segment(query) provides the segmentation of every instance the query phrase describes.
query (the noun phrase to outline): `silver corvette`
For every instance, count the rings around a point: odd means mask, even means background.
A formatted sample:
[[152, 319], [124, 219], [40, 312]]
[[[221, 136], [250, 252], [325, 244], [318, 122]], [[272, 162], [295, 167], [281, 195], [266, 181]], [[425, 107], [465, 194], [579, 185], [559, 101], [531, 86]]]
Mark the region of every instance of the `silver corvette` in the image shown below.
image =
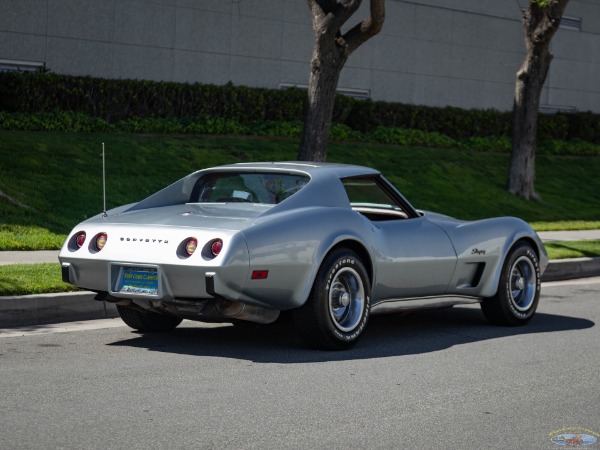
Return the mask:
[[325, 349], [346, 349], [355, 344], [365, 330], [370, 314], [449, 306], [478, 301], [486, 318], [495, 324], [523, 325], [535, 314], [540, 294], [540, 277], [549, 262], [543, 243], [527, 223], [517, 218], [506, 217], [467, 222], [438, 214], [416, 210], [378, 171], [365, 167], [323, 163], [283, 162], [236, 164], [197, 171], [140, 202], [119, 207], [78, 224], [69, 235], [59, 255], [64, 281], [97, 293], [96, 299], [115, 303], [123, 321], [139, 331], [169, 331], [185, 319], [214, 322], [270, 324], [284, 311], [291, 311], [298, 332], [309, 346]]

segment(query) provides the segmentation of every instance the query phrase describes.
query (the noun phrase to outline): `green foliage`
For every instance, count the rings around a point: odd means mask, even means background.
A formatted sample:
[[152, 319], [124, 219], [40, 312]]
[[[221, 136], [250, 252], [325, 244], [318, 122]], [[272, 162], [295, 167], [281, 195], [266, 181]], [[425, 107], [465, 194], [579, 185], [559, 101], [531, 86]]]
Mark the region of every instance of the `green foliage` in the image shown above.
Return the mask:
[[551, 231], [574, 230], [593, 230], [600, 229], [600, 221], [591, 221], [571, 220], [569, 221], [538, 222], [530, 222], [531, 226], [537, 231]]
[[[103, 120], [80, 113], [60, 112], [27, 114], [0, 112], [0, 130], [51, 131], [76, 132], [120, 132], [146, 134], [192, 134], [215, 135], [246, 135], [297, 138], [301, 136], [303, 124], [300, 120], [291, 122], [268, 120], [262, 120], [246, 123], [242, 123], [236, 120], [218, 117], [202, 116], [180, 118], [174, 117], [133, 117], [110, 124]], [[457, 148], [482, 152], [497, 152], [508, 153], [511, 149], [511, 140], [506, 136], [476, 136], [456, 138], [435, 131], [427, 132], [422, 130], [379, 126], [373, 132], [360, 132], [343, 124], [333, 123], [330, 130], [330, 140], [335, 141], [378, 142], [384, 144], [408, 146], [440, 148]], [[538, 154], [572, 155], [576, 156], [591, 155], [600, 155], [600, 142], [585, 141], [580, 139], [562, 140], [546, 135], [539, 140], [537, 148]], [[555, 122], [564, 124], [563, 117]], [[556, 136], [563, 135], [556, 131]]]
[[571, 140], [578, 139], [584, 141], [600, 144], [600, 115], [589, 112], [581, 112], [583, 113], [571, 114], [565, 114], [564, 116], [568, 122], [568, 134], [567, 138]]
[[330, 139], [333, 141], [361, 141], [368, 140], [368, 137], [362, 135], [361, 133], [351, 129], [349, 126], [342, 124], [336, 123], [332, 123], [330, 130]]
[[75, 287], [62, 281], [60, 264], [44, 263], [46, 264], [19, 264], [0, 266], [0, 295], [7, 296], [25, 295], [74, 291], [78, 290]]
[[294, 138], [300, 138], [302, 132], [303, 124], [301, 121], [286, 122], [272, 121], [255, 121], [249, 128], [249, 134], [260, 136], [285, 137]]
[[[134, 132], [157, 133], [250, 134], [296, 136], [296, 124], [302, 120], [307, 93], [299, 88], [282, 90], [251, 88], [229, 84], [223, 86], [138, 80], [114, 80], [43, 73], [28, 73], [0, 72], [0, 111], [7, 113], [29, 113], [17, 124], [9, 122], [16, 117], [11, 115], [0, 118], [0, 129], [103, 131], [115, 129]], [[376, 101], [364, 101], [338, 95], [334, 108], [332, 138], [341, 140], [356, 139], [356, 132], [366, 135], [377, 132], [379, 128], [405, 129], [440, 134], [455, 140], [510, 136], [512, 113], [493, 110], [463, 109], [452, 107], [441, 108]], [[538, 138], [566, 141], [579, 140], [600, 144], [600, 114], [582, 113], [548, 115], [540, 113], [538, 127]], [[341, 124], [348, 128], [334, 128]]]
[[26, 112], [30, 113], [60, 111], [77, 111], [113, 123], [134, 117], [191, 117], [202, 116], [226, 118], [244, 123], [256, 120], [270, 120], [287, 121], [301, 119], [306, 97], [305, 91], [296, 89], [274, 90], [227, 85], [223, 86], [137, 80], [120, 80], [70, 76], [50, 73], [7, 73], [0, 73], [0, 110], [11, 112]]
[[9, 113], [0, 111], [0, 129], [7, 130], [48, 131], [96, 132], [112, 131], [116, 128], [102, 119], [90, 116], [82, 113], [58, 111], [39, 113]]
[[493, 110], [468, 110], [452, 107], [440, 108], [416, 105], [408, 105], [396, 103], [366, 101], [356, 102], [346, 122], [351, 128], [366, 132], [374, 131], [378, 127], [400, 128], [411, 129], [444, 134], [454, 139], [459, 139], [474, 136], [492, 136], [509, 135], [511, 123], [511, 115]]
[[453, 148], [457, 147], [457, 141], [447, 136], [437, 132], [426, 132], [419, 130], [379, 127], [370, 135], [374, 141], [387, 144], [406, 146], [430, 147], [443, 148]]
[[543, 8], [545, 8], [549, 6], [550, 0], [530, 0], [532, 4], [533, 3], [536, 4], [539, 6]]
[[0, 223], [0, 249], [21, 250], [35, 250], [58, 249], [61, 247], [66, 238], [66, 234], [59, 234], [53, 233], [41, 226], [30, 226]]
[[596, 257], [600, 256], [600, 241], [594, 240], [589, 240], [587, 241], [566, 241], [545, 243], [545, 246], [550, 259], [561, 259], [587, 257]]
[[564, 140], [574, 138], [576, 136], [570, 136], [569, 123], [569, 115], [565, 114], [556, 114], [552, 115], [548, 114], [540, 114], [538, 120], [538, 139], [549, 139]]
[[459, 141], [458, 146], [462, 149], [471, 150], [481, 152], [493, 152], [510, 153], [512, 145], [510, 139], [505, 136], [490, 136], [486, 137], [472, 137]]

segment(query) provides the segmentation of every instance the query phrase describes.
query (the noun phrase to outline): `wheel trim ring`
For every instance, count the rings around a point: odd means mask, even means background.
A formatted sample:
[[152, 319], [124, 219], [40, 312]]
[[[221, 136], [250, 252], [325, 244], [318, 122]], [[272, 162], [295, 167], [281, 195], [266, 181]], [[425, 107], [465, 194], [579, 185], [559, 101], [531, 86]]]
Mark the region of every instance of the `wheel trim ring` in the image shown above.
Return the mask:
[[[349, 332], [355, 329], [359, 324], [363, 315], [365, 304], [365, 293], [363, 281], [357, 271], [349, 267], [344, 267], [336, 273], [331, 283], [328, 292], [328, 303], [329, 313], [335, 327], [342, 332]], [[339, 298], [345, 294], [349, 297], [345, 300], [349, 301], [346, 307], [340, 304]]]
[[536, 293], [536, 285], [537, 283], [535, 267], [531, 259], [525, 256], [521, 256], [512, 265], [509, 275], [509, 295], [512, 306], [519, 312], [525, 312], [530, 309], [534, 301]]

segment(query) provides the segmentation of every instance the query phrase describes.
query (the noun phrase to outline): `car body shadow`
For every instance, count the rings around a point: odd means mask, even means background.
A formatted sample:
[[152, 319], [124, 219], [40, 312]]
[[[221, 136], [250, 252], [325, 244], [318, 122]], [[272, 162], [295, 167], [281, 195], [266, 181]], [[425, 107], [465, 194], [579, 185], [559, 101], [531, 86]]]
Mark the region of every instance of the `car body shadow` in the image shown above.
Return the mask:
[[486, 321], [478, 308], [466, 307], [456, 307], [449, 309], [424, 311], [403, 315], [373, 316], [359, 343], [352, 349], [340, 352], [315, 350], [306, 347], [297, 336], [292, 322], [288, 320], [271, 326], [255, 327], [236, 327], [229, 325], [204, 327], [195, 325], [183, 326], [168, 333], [141, 333], [132, 331], [134, 337], [107, 345], [144, 348], [150, 351], [190, 355], [241, 359], [259, 363], [278, 363], [289, 364], [334, 361], [344, 361], [421, 354], [443, 350], [458, 345], [493, 339], [499, 339], [512, 336], [587, 329], [596, 325], [592, 321], [580, 318], [539, 313], [524, 327], [502, 327], [491, 325]]

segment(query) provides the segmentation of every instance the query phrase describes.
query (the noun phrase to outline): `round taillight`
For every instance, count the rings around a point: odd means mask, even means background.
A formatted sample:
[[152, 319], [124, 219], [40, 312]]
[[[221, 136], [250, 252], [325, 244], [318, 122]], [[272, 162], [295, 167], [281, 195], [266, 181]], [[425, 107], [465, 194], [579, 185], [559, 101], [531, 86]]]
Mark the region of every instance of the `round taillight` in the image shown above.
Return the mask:
[[107, 239], [107, 234], [105, 233], [99, 233], [96, 237], [95, 243], [97, 251], [98, 250], [99, 251], [103, 249], [106, 243]]
[[85, 232], [81, 232], [77, 234], [76, 239], [76, 244], [78, 248], [80, 248], [84, 245], [86, 238], [86, 234]]
[[185, 243], [185, 249], [186, 253], [190, 256], [196, 251], [198, 242], [196, 238], [188, 238]]
[[218, 256], [222, 250], [223, 246], [223, 241], [220, 239], [216, 239], [211, 243], [210, 248], [211, 252], [214, 257]]

